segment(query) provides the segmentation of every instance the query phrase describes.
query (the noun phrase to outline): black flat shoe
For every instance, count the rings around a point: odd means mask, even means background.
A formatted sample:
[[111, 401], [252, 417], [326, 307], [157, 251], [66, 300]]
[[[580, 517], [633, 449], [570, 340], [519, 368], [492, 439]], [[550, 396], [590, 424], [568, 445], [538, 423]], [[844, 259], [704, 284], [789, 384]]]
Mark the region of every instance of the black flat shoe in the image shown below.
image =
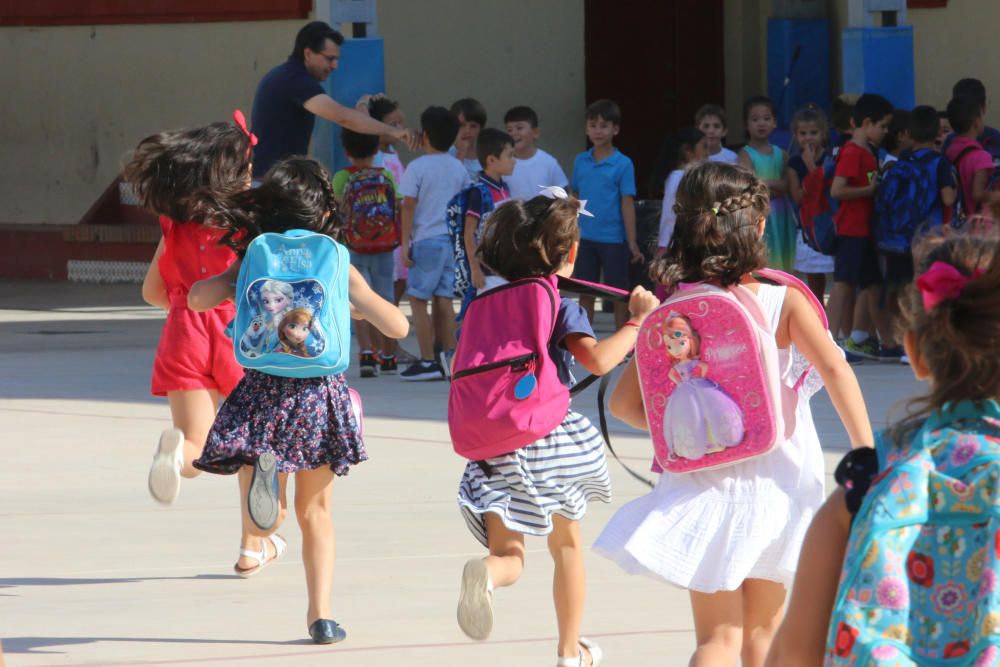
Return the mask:
[[309, 633], [314, 643], [321, 644], [327, 644], [336, 643], [342, 641], [346, 638], [346, 632], [337, 622], [327, 619], [318, 619], [309, 626]]

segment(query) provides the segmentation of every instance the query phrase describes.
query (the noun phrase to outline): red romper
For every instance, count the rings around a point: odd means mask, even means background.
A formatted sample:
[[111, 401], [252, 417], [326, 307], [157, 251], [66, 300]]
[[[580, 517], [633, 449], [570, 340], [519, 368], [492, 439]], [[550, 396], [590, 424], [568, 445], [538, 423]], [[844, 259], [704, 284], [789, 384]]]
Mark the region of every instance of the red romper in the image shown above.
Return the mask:
[[195, 222], [180, 223], [161, 215], [160, 224], [163, 236], [163, 251], [157, 265], [167, 291], [170, 305], [157, 350], [152, 373], [151, 390], [154, 395], [163, 396], [172, 391], [215, 389], [226, 397], [243, 377], [243, 369], [235, 360], [232, 341], [224, 332], [235, 315], [235, 305], [228, 300], [209, 311], [198, 313], [187, 308], [187, 296], [191, 286], [197, 281], [223, 273], [237, 257], [230, 249], [218, 244], [223, 232]]

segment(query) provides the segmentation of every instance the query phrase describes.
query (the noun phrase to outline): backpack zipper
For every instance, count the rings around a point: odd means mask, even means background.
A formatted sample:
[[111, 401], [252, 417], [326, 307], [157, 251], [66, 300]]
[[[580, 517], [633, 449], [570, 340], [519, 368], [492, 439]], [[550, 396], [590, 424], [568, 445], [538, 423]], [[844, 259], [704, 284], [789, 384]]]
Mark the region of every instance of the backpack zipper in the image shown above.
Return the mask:
[[512, 372], [519, 372], [528, 370], [529, 362], [536, 360], [538, 357], [538, 353], [530, 353], [467, 369], [457, 372], [453, 376], [454, 380], [464, 377], [501, 368], [505, 366], [509, 366]]

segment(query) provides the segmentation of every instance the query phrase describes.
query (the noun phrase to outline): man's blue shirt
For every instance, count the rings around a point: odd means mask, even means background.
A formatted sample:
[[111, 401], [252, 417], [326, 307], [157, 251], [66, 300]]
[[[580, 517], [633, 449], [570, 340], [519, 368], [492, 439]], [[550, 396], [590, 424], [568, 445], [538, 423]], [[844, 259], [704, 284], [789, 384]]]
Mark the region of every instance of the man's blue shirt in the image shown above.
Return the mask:
[[251, 120], [252, 130], [260, 140], [253, 153], [253, 177], [259, 179], [276, 162], [289, 156], [307, 154], [315, 118], [303, 105], [307, 100], [326, 92], [322, 85], [309, 74], [302, 62], [290, 57], [285, 63], [270, 70], [260, 81], [254, 97]]

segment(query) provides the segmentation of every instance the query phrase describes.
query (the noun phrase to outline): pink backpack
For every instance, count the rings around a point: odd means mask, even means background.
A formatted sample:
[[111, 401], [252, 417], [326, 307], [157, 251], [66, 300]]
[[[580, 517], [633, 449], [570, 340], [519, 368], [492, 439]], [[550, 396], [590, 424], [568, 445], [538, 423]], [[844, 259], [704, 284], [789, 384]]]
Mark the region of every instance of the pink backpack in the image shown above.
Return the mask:
[[[806, 366], [791, 387], [782, 380], [774, 334], [755, 293], [742, 286], [723, 288], [703, 282], [679, 289], [644, 320], [636, 346], [636, 364], [656, 461], [666, 471], [680, 473], [725, 466], [768, 453], [794, 433], [798, 391], [812, 368]], [[808, 297], [825, 326], [825, 312], [810, 290], [798, 279], [779, 271], [762, 269], [755, 276], [799, 290]]]
[[478, 461], [512, 452], [550, 434], [564, 420], [569, 408], [569, 390], [559, 381], [557, 369], [548, 351], [559, 308], [559, 298], [555, 277], [521, 279], [484, 292], [472, 301], [467, 311], [455, 353], [448, 405], [448, 422], [455, 452], [468, 459]]

